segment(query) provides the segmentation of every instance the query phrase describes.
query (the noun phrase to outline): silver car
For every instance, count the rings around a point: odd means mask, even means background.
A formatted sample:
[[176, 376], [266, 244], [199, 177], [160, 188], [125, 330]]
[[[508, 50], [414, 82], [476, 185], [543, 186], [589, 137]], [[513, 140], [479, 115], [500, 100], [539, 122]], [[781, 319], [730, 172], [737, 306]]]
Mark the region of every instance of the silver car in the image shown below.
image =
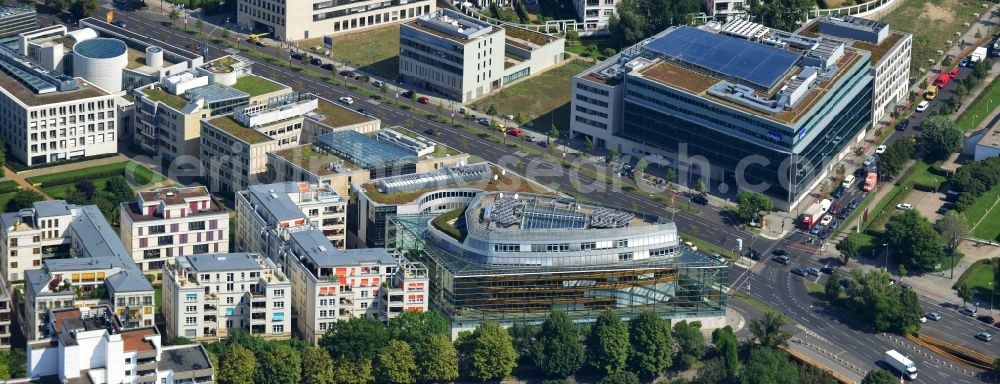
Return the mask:
[[926, 314], [926, 318], [931, 320], [938, 321], [941, 319], [941, 315], [939, 313], [935, 312], [930, 312]]

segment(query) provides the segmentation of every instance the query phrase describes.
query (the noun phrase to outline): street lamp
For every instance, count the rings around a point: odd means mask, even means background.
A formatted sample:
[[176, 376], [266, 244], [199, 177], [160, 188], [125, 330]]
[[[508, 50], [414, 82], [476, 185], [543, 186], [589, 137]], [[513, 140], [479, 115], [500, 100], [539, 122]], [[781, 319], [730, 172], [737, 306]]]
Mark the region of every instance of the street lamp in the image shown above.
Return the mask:
[[994, 283], [992, 282], [988, 282], [988, 284], [990, 287], [991, 293], [990, 310], [990, 314], [992, 317], [993, 311], [994, 295], [994, 291], [993, 287]]
[[888, 271], [888, 264], [889, 252], [888, 243], [883, 243], [883, 247], [885, 248], [885, 254], [886, 252], [885, 259], [885, 267], [884, 265], [885, 271]]

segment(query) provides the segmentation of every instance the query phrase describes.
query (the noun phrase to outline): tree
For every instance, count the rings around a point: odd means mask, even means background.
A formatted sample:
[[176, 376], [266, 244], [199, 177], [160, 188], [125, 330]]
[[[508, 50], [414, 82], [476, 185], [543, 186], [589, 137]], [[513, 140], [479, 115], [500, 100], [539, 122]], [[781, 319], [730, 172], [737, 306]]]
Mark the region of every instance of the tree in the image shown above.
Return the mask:
[[340, 384], [367, 384], [374, 381], [374, 377], [372, 371], [372, 365], [371, 360], [363, 359], [356, 359], [348, 357], [335, 359], [333, 368], [334, 372], [334, 382]]
[[697, 321], [689, 322], [682, 320], [673, 326], [672, 336], [678, 348], [679, 367], [686, 370], [705, 355], [705, 342], [703, 334], [701, 332], [701, 323]]
[[17, 191], [11, 199], [6, 203], [5, 210], [8, 212], [16, 212], [26, 208], [31, 208], [35, 202], [44, 200], [44, 196], [33, 190], [27, 190], [25, 189]]
[[1000, 375], [1000, 357], [996, 357], [993, 363], [993, 371], [995, 375]]
[[[637, 178], [641, 177], [645, 172], [648, 166], [648, 161], [644, 158], [640, 158], [637, 162], [635, 169]], [[676, 179], [676, 171], [675, 173], [675, 181]]]
[[179, 345], [183, 345], [194, 344], [195, 342], [185, 337], [179, 336], [168, 339], [164, 344], [164, 345], [168, 346]]
[[469, 375], [477, 379], [484, 381], [503, 378], [509, 375], [517, 363], [517, 355], [513, 347], [511, 339], [505, 330], [497, 322], [486, 320], [472, 334], [471, 344]]
[[892, 250], [892, 254], [896, 260], [922, 271], [929, 271], [934, 269], [936, 265], [940, 263], [945, 256], [944, 249], [944, 243], [940, 236], [929, 221], [915, 210], [909, 210], [899, 214], [894, 214], [885, 226], [886, 230], [885, 240]]
[[703, 366], [698, 370], [697, 375], [693, 380], [692, 383], [699, 384], [714, 384], [727, 382], [730, 375], [726, 367], [725, 361], [721, 358], [714, 358], [705, 362]]
[[897, 268], [897, 276], [901, 279], [906, 276], [907, 276], [908, 272], [904, 264], [899, 264]]
[[449, 337], [445, 335], [438, 334], [430, 337], [423, 349], [425, 353], [417, 362], [418, 368], [418, 375], [421, 381], [430, 382], [448, 382], [457, 378], [459, 373], [457, 352]]
[[848, 292], [847, 304], [841, 307], [847, 314], [862, 324], [870, 325], [875, 331], [882, 332], [890, 331], [900, 333], [915, 332], [919, 326], [919, 318], [924, 313], [913, 290], [901, 288], [899, 284], [893, 284], [889, 273], [882, 270], [873, 270], [866, 273], [854, 269], [851, 275], [851, 286]]
[[629, 370], [644, 378], [649, 378], [658, 376], [671, 366], [672, 362], [671, 358], [673, 347], [670, 326], [662, 319], [654, 313], [646, 311], [629, 320], [629, 342], [632, 347], [628, 360]]
[[840, 243], [838, 243], [836, 247], [838, 251], [840, 251], [844, 258], [845, 265], [850, 259], [859, 257], [862, 251], [863, 244], [862, 243], [861, 235], [851, 231], [847, 236], [842, 239]]
[[275, 384], [298, 383], [301, 379], [301, 369], [302, 367], [301, 358], [298, 352], [288, 345], [280, 343], [271, 343], [267, 349], [259, 356], [259, 366], [256, 373], [254, 382], [264, 384]]
[[963, 307], [967, 306], [967, 302], [973, 299], [974, 293], [971, 288], [964, 284], [963, 284], [958, 287], [957, 292], [958, 296], [963, 299]]
[[179, 12], [175, 9], [172, 9], [168, 15], [169, 19], [173, 21], [177, 21], [178, 20], [180, 16]]
[[782, 351], [775, 348], [765, 347], [751, 348], [742, 377], [742, 383], [747, 384], [796, 384], [800, 382], [798, 372], [794, 365], [790, 362], [787, 354]]
[[693, 0], [668, 1], [664, 0], [624, 0], [617, 5], [617, 15], [612, 16], [609, 20], [609, 30], [612, 36], [612, 40], [617, 44], [619, 48], [630, 46], [671, 26], [688, 24], [690, 20], [690, 15], [701, 10], [701, 3]]
[[943, 159], [947, 157], [951, 154], [960, 150], [964, 139], [964, 135], [960, 129], [955, 126], [953, 121], [947, 116], [936, 115], [925, 118], [921, 124], [920, 137], [920, 144], [924, 151], [924, 157], [930, 161], [935, 161]]
[[807, 18], [807, 13], [816, 6], [815, 0], [779, 0], [775, 1], [751, 0], [743, 7], [750, 11], [752, 20], [758, 21], [762, 24], [768, 27], [780, 30], [786, 30], [790, 31], [798, 29], [799, 25], [804, 23]]
[[895, 384], [899, 382], [895, 376], [887, 371], [880, 369], [876, 369], [871, 371], [867, 372], [861, 383], [864, 384]]
[[88, 201], [92, 200], [97, 189], [95, 185], [92, 180], [86, 179], [74, 184], [75, 191], [81, 193], [86, 200]]
[[221, 33], [221, 38], [224, 39], [228, 39], [230, 36], [230, 32], [227, 30], [229, 29], [223, 29]]
[[251, 351], [236, 343], [227, 345], [218, 372], [217, 377], [219, 384], [240, 384], [252, 382], [254, 379], [254, 372], [257, 363], [255, 357]]
[[409, 344], [404, 341], [398, 340], [390, 340], [388, 344], [382, 349], [377, 358], [376, 372], [376, 377], [381, 383], [400, 384], [411, 383], [416, 381], [417, 367], [415, 362], [415, 358]]
[[313, 384], [334, 384], [333, 361], [327, 351], [319, 347], [308, 346], [302, 354], [302, 377], [304, 383]]
[[618, 160], [620, 153], [617, 148], [611, 148], [608, 150], [608, 154], [606, 160], [609, 163]]
[[555, 125], [552, 125], [548, 134], [550, 140], [557, 140], [560, 136], [560, 132], [556, 127]]
[[74, 18], [79, 19], [89, 17], [99, 4], [99, 0], [75, 0], [70, 7], [69, 11], [73, 16]]
[[604, 56], [609, 57], [611, 57], [615, 55], [616, 54], [616, 50], [614, 48], [608, 47], [603, 50], [603, 52]]
[[539, 331], [538, 327], [522, 322], [517, 322], [507, 329], [509, 335], [511, 336], [513, 345], [518, 355], [519, 360], [526, 360], [530, 358], [534, 347], [536, 337]]
[[348, 357], [353, 359], [372, 360], [378, 355], [380, 347], [388, 343], [389, 335], [385, 326], [377, 320], [366, 318], [355, 317], [347, 320], [341, 320], [334, 323], [319, 341], [319, 346], [325, 348], [335, 360], [344, 357]]
[[838, 300], [843, 291], [838, 278], [834, 275], [827, 279], [824, 289], [824, 293], [828, 301], [832, 303]]
[[498, 113], [497, 109], [496, 109], [495, 105], [491, 104], [488, 107], [486, 112], [488, 116], [493, 117], [495, 117]]
[[587, 340], [588, 363], [593, 367], [606, 375], [611, 375], [621, 372], [625, 369], [629, 352], [629, 345], [628, 326], [615, 312], [606, 311], [600, 314], [592, 328]]
[[730, 326], [717, 329], [713, 332], [713, 343], [715, 347], [717, 355], [724, 361], [727, 372], [730, 377], [735, 376], [738, 371], [740, 366], [739, 353], [739, 341]]
[[758, 344], [765, 347], [775, 347], [783, 345], [787, 345], [787, 341], [791, 337], [790, 333], [782, 328], [784, 321], [783, 315], [769, 311], [764, 313], [763, 317], [751, 321], [750, 326], [750, 330], [754, 340]]
[[570, 43], [569, 45], [572, 45], [576, 43], [579, 39], [579, 32], [575, 29], [568, 29], [565, 33], [565, 37], [566, 41]]
[[622, 371], [614, 374], [608, 375], [598, 381], [598, 384], [640, 384], [640, 379], [635, 373], [626, 371]]
[[563, 311], [552, 311], [543, 323], [537, 341], [534, 345], [532, 356], [535, 363], [547, 376], [556, 377], [566, 377], [574, 373], [581, 368], [584, 362], [584, 349], [578, 341], [579, 337], [579, 329], [572, 321], [567, 313]]
[[740, 219], [746, 223], [756, 220], [759, 216], [760, 212], [769, 212], [773, 210], [773, 203], [768, 197], [761, 193], [757, 192], [740, 192], [737, 197], [737, 213]]
[[950, 210], [935, 224], [935, 227], [945, 241], [949, 254], [954, 254], [958, 246], [967, 234], [966, 220], [963, 213]]
[[585, 136], [584, 142], [583, 145], [583, 152], [589, 154], [593, 153], [594, 147], [593, 143], [589, 136]]
[[700, 177], [696, 180], [695, 185], [695, 191], [696, 191], [701, 195], [705, 195], [707, 192], [707, 187], [705, 182], [703, 178]]
[[678, 177], [677, 171], [672, 167], [670, 167], [666, 169], [665, 174], [665, 179], [669, 182], [676, 182]]
[[406, 311], [388, 321], [388, 333], [390, 338], [407, 342], [413, 350], [415, 356], [422, 357], [420, 351], [425, 343], [434, 335], [444, 335], [446, 336], [450, 334], [450, 326], [446, 319], [437, 311]]

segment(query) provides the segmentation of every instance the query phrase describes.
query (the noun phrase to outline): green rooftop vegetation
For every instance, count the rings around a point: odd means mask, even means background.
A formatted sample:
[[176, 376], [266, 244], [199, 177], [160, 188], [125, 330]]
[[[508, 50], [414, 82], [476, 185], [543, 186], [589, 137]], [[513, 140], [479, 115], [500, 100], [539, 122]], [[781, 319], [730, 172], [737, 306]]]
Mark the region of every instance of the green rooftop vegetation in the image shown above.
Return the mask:
[[[493, 174], [497, 176], [497, 180], [458, 184], [449, 186], [446, 188], [453, 188], [458, 187], [479, 189], [485, 191], [521, 192], [543, 194], [551, 194], [551, 192], [544, 189], [511, 172], [502, 173], [500, 168], [493, 166], [491, 169]], [[374, 202], [385, 204], [402, 204], [410, 202], [414, 200], [421, 195], [441, 188], [438, 187], [413, 191], [393, 193], [387, 193], [379, 192], [376, 187], [374, 182], [368, 182], [361, 186], [365, 191], [366, 195]]]
[[372, 118], [357, 112], [331, 103], [321, 99], [315, 112], [324, 116], [322, 123], [335, 127], [346, 126], [367, 122], [372, 120]]
[[151, 100], [160, 102], [172, 108], [179, 110], [183, 108], [187, 102], [182, 96], [172, 94], [159, 87], [155, 88], [143, 88], [140, 91]]
[[228, 116], [221, 116], [208, 121], [213, 126], [226, 132], [239, 139], [251, 144], [256, 144], [265, 142], [272, 139], [256, 130], [249, 128], [243, 126], [227, 115]]
[[466, 208], [464, 207], [443, 213], [432, 220], [432, 225], [437, 229], [462, 242], [468, 233], [465, 230], [464, 226], [455, 226], [458, 219], [464, 215]]
[[233, 65], [238, 62], [236, 59], [230, 56], [225, 56], [212, 61], [208, 63], [208, 70], [215, 73], [229, 73], [233, 71]]
[[263, 78], [258, 76], [248, 75], [239, 78], [232, 88], [234, 88], [247, 93], [252, 97], [277, 91], [286, 88], [285, 86]]

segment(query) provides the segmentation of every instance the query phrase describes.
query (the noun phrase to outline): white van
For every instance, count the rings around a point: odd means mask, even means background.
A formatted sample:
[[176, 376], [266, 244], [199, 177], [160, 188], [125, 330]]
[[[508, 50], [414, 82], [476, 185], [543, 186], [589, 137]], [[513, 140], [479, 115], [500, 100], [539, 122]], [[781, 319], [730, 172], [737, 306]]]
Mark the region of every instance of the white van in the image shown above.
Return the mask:
[[842, 186], [846, 189], [850, 188], [855, 180], [856, 179], [854, 175], [853, 174], [851, 175], [847, 175], [843, 181]]

